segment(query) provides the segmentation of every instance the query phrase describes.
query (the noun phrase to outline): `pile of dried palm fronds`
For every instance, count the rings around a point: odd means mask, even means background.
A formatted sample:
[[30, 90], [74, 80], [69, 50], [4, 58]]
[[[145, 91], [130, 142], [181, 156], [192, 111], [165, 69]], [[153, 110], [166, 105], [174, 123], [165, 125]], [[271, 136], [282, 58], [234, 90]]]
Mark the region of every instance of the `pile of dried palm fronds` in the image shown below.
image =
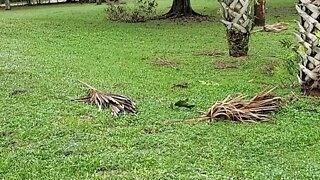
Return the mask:
[[271, 32], [278, 33], [288, 29], [288, 27], [289, 23], [281, 22], [277, 23], [268, 25], [266, 25], [264, 27], [257, 29], [253, 31], [252, 32], [252, 33], [256, 32], [260, 32], [262, 31], [267, 32]]
[[112, 115], [117, 116], [121, 113], [127, 113], [125, 112], [132, 113], [136, 113], [136, 106], [134, 102], [128, 97], [120, 95], [105, 93], [99, 91], [95, 88], [81, 81], [79, 81], [85, 85], [90, 88], [89, 91], [88, 95], [85, 96], [80, 98], [74, 99], [71, 100], [73, 101], [80, 102], [84, 102], [90, 104], [96, 104], [100, 112], [103, 108], [109, 107], [112, 113]]
[[198, 118], [185, 121], [178, 121], [181, 122], [192, 124], [203, 121], [207, 121], [211, 122], [217, 120], [228, 120], [242, 122], [266, 122], [270, 120], [269, 114], [275, 111], [280, 108], [281, 102], [281, 97], [274, 96], [270, 94], [273, 89], [261, 92], [250, 100], [244, 100], [247, 96], [243, 95], [239, 95], [233, 98], [229, 96], [222, 101], [215, 104], [206, 112], [204, 113]]

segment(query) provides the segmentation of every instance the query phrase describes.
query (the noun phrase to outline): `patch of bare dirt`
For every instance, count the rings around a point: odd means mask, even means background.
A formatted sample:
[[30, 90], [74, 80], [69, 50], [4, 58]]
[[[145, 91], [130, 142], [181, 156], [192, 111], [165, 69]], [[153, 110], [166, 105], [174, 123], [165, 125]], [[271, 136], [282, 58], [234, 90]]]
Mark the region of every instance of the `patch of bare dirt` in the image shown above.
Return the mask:
[[175, 61], [164, 58], [158, 58], [157, 60], [153, 61], [153, 64], [157, 66], [161, 66], [165, 67], [176, 68], [179, 63], [175, 62]]
[[272, 76], [274, 74], [276, 66], [276, 63], [272, 61], [273, 62], [271, 62], [266, 65], [262, 67], [262, 72], [267, 75], [270, 76]]
[[157, 16], [150, 19], [152, 20], [167, 20], [175, 22], [212, 22], [217, 20], [218, 19], [212, 16], [202, 15], [197, 13], [193, 15], [183, 16], [185, 15], [173, 14], [167, 14], [159, 16]]
[[204, 56], [219, 57], [225, 54], [221, 51], [219, 50], [207, 50], [205, 51], [195, 52], [194, 55], [203, 56]]
[[239, 62], [234, 61], [232, 62], [228, 62], [220, 60], [218, 60], [214, 62], [214, 67], [218, 69], [222, 69], [233, 68], [237, 68], [239, 66]]

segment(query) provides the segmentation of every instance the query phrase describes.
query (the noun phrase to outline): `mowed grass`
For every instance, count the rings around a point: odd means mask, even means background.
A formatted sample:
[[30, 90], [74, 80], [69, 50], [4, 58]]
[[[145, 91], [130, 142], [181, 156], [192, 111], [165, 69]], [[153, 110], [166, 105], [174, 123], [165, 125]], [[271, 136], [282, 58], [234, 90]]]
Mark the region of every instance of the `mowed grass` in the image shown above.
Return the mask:
[[[213, 21], [156, 21], [134, 24], [111, 22], [106, 19], [105, 11], [106, 5], [98, 6], [91, 4], [70, 4], [13, 8], [11, 11], [0, 10], [0, 178], [7, 179], [106, 179], [112, 178], [143, 179], [280, 179], [320, 179], [320, 112], [320, 100], [315, 98], [300, 97], [298, 101], [286, 105], [274, 115], [272, 123], [245, 124], [224, 122], [174, 125], [164, 125], [163, 121], [194, 118], [198, 116], [198, 111], [204, 111], [214, 103], [230, 94], [245, 93], [251, 96], [266, 88], [277, 87], [275, 93], [286, 98], [293, 92], [299, 95], [299, 86], [289, 87], [296, 79], [286, 71], [284, 59], [290, 51], [282, 48], [278, 40], [287, 39], [294, 41], [295, 21], [294, 1], [268, 0], [268, 23], [283, 21], [290, 23], [289, 29], [278, 34], [258, 32], [252, 35], [248, 59], [236, 59], [228, 57], [228, 53], [224, 27], [219, 21], [219, 7], [216, 1], [200, 0], [192, 3], [197, 12], [213, 16]], [[85, 95], [88, 89], [77, 81], [82, 80], [106, 92], [118, 93], [130, 96], [136, 101], [139, 113], [135, 116], [127, 115], [116, 118], [112, 117], [108, 109], [99, 113], [96, 107], [80, 103], [71, 102], [70, 99]], [[197, 107], [191, 110], [169, 108], [171, 103], [186, 98]], [[228, 62], [237, 61], [241, 64], [237, 68], [215, 69], [214, 62], [219, 60]], [[154, 65], [153, 61], [162, 58], [178, 63], [175, 68]], [[213, 50], [221, 51], [224, 55], [216, 57], [194, 55], [200, 52]], [[172, 3], [168, 0], [159, 2], [159, 12], [165, 12]], [[172, 84], [186, 81], [190, 87], [186, 89], [172, 88]], [[274, 64], [274, 73], [268, 74], [266, 69]]]

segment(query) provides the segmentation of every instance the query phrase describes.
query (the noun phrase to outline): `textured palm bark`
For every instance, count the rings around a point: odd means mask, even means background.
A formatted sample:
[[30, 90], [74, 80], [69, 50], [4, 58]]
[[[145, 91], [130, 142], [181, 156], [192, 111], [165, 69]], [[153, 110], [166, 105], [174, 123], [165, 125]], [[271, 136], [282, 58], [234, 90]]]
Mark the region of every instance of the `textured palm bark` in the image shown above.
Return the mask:
[[222, 21], [226, 27], [229, 50], [229, 56], [236, 57], [247, 56], [249, 48], [248, 47], [250, 32], [252, 26], [251, 13], [251, 0], [219, 0], [221, 7], [221, 13], [223, 18]]
[[254, 25], [257, 26], [264, 26], [265, 24], [265, 8], [266, 0], [258, 0], [256, 4], [255, 2], [254, 9], [254, 17], [255, 17], [254, 21]]
[[320, 54], [319, 49], [320, 47], [319, 42], [319, 38], [317, 34], [319, 30], [320, 15], [316, 16], [314, 11], [320, 11], [316, 8], [320, 7], [320, 0], [300, 0], [296, 8], [297, 8], [298, 12], [300, 16], [299, 27], [299, 31], [297, 34], [298, 40], [305, 50], [299, 51], [300, 56], [299, 75], [299, 79], [301, 86], [301, 90], [304, 95], [311, 96], [320, 96]]
[[301, 85], [301, 89], [304, 94], [304, 95], [309, 96], [315, 96], [320, 97], [320, 87], [318, 86], [315, 88], [311, 88], [312, 84], [312, 82], [308, 83], [306, 83]]
[[10, 1], [9, 0], [5, 0], [5, 10], [10, 10], [11, 9], [10, 5]]
[[229, 49], [229, 55], [233, 57], [238, 57], [247, 56], [249, 48], [248, 47], [249, 39], [250, 35], [247, 33], [242, 33], [238, 31], [234, 30], [227, 30], [228, 43]]

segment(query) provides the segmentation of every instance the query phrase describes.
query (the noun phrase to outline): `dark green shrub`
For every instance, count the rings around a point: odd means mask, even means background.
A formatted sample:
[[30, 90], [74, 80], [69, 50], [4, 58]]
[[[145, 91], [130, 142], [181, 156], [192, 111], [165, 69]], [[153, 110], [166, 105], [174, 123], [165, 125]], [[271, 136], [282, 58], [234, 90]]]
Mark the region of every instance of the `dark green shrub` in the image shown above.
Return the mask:
[[131, 22], [135, 23], [136, 22], [144, 22], [149, 19], [149, 18], [155, 14], [157, 5], [158, 5], [155, 0], [137, 0], [135, 3], [133, 8], [129, 8], [126, 4], [116, 3], [109, 3], [108, 7], [107, 8], [107, 18], [113, 21]]

